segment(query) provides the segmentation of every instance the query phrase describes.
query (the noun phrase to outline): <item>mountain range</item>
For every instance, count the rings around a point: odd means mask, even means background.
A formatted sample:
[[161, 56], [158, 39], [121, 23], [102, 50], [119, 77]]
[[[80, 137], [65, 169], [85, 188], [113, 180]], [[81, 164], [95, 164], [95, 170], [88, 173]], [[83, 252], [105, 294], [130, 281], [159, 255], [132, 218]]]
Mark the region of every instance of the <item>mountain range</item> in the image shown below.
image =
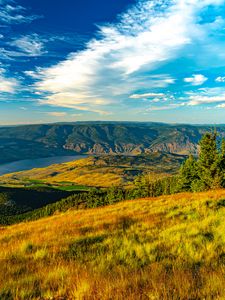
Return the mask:
[[[0, 163], [8, 162], [23, 159], [27, 159], [45, 157], [58, 155], [91, 154], [99, 155], [106, 154], [112, 154], [135, 155], [143, 153], [149, 153], [157, 151], [171, 153], [181, 154], [198, 153], [198, 143], [201, 137], [205, 132], [214, 130], [215, 126], [211, 125], [185, 125], [157, 123], [121, 122], [86, 122], [81, 123], [67, 123], [35, 125], [29, 125], [6, 127], [0, 127]], [[225, 125], [219, 125], [215, 128], [220, 136], [225, 136]]]

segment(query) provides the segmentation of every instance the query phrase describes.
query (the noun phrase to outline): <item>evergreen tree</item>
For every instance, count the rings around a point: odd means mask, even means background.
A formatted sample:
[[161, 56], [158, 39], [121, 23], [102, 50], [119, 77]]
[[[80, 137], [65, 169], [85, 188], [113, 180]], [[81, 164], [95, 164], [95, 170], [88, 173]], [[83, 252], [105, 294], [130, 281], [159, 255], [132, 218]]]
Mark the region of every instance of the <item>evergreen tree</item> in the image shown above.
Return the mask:
[[222, 183], [221, 173], [220, 166], [220, 157], [219, 153], [217, 149], [217, 133], [206, 133], [203, 137], [200, 142], [200, 153], [198, 163], [198, 173], [202, 187], [207, 190], [208, 189], [220, 187]]
[[134, 189], [133, 194], [134, 198], [143, 197], [147, 197], [151, 195], [149, 195], [150, 183], [147, 177], [142, 175], [137, 177], [134, 182]]
[[220, 181], [220, 185], [223, 187], [225, 187], [225, 139], [223, 138], [221, 142], [220, 152], [219, 156], [218, 171], [220, 176], [219, 177]]
[[182, 191], [191, 191], [192, 189], [192, 183], [197, 181], [198, 180], [199, 180], [198, 172], [197, 163], [193, 155], [190, 155], [188, 159], [183, 163], [180, 169], [179, 185], [179, 189]]
[[225, 138], [222, 138], [221, 147], [221, 154], [224, 158], [225, 156]]

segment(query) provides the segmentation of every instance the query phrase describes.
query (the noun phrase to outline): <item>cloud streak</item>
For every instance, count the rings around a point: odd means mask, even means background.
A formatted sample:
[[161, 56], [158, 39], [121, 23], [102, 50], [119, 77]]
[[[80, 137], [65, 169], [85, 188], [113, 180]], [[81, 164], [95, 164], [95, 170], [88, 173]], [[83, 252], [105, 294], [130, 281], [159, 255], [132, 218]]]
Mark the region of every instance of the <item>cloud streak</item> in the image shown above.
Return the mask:
[[21, 52], [14, 52], [19, 56], [29, 56], [33, 57], [40, 56], [46, 53], [47, 53], [44, 46], [44, 41], [36, 34], [30, 34], [32, 35], [20, 36], [19, 38], [15, 39], [9, 43], [9, 45], [14, 47], [18, 50]]
[[216, 104], [222, 102], [224, 102], [225, 104], [225, 89], [221, 88], [206, 88], [204, 89], [200, 89], [198, 92], [190, 93], [190, 95], [188, 99], [188, 106], [194, 106], [208, 104]]
[[0, 1], [0, 23], [8, 25], [14, 24], [29, 23], [30, 23], [35, 20], [41, 18], [41, 16], [35, 15], [31, 15], [27, 14], [27, 10], [22, 6], [18, 5], [13, 1], [7, 0], [3, 1]]
[[215, 81], [220, 83], [224, 83], [225, 81], [225, 77], [224, 76], [220, 76], [216, 78]]
[[153, 98], [157, 97], [158, 98], [165, 97], [165, 94], [163, 93], [146, 93], [144, 94], [134, 94], [129, 97], [129, 98], [134, 99], [138, 99], [149, 98]]
[[[199, 15], [210, 5], [220, 5], [225, 1], [219, 0], [174, 0], [168, 1], [156, 0], [152, 1], [142, 0], [121, 16], [119, 22], [115, 24], [108, 24], [99, 27], [98, 37], [88, 42], [84, 50], [69, 55], [67, 59], [49, 68], [39, 69], [35, 72], [26, 72], [36, 79], [35, 88], [44, 95], [41, 104], [73, 108], [79, 110], [100, 113], [110, 113], [109, 107], [120, 104], [130, 98], [130, 95], [137, 95], [140, 89], [142, 94], [155, 93], [156, 88], [165, 88], [175, 83], [175, 79], [168, 75], [156, 74], [157, 69], [180, 56], [180, 51], [196, 42], [201, 42], [208, 33], [209, 24], [200, 20]], [[193, 77], [187, 77], [185, 81], [196, 86], [205, 83], [207, 79], [204, 75], [193, 75]], [[192, 99], [190, 103], [201, 103], [195, 99]]]
[[65, 112], [47, 112], [48, 115], [55, 117], [63, 117], [67, 115], [67, 113]]

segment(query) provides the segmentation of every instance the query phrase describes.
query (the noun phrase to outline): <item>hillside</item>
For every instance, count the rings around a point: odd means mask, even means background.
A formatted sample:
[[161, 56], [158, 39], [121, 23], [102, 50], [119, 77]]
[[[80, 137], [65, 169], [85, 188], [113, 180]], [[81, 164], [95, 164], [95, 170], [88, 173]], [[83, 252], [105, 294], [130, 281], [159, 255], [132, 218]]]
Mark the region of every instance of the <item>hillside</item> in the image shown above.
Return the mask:
[[163, 176], [167, 174], [173, 174], [177, 172], [181, 164], [186, 157], [181, 155], [157, 152], [149, 153], [150, 154], [131, 156], [113, 155], [93, 156], [83, 159], [66, 163], [52, 165], [48, 167], [44, 168], [33, 169], [28, 171], [19, 172], [5, 175], [0, 177], [0, 184], [23, 184], [28, 185], [29, 183], [33, 184], [35, 182], [39, 183], [58, 184], [68, 182], [80, 185], [100, 187], [106, 187], [114, 185], [122, 185], [127, 184], [131, 181], [133, 181], [135, 176], [142, 174], [149, 173], [155, 174], [156, 177]]
[[38, 187], [40, 188], [14, 188], [10, 187], [10, 188], [0, 186], [0, 216], [9, 216], [19, 214], [37, 209], [45, 206], [49, 204], [54, 203], [62, 199], [71, 195], [71, 192], [64, 191], [48, 188]]
[[0, 232], [1, 251], [0, 256], [1, 263], [0, 274], [0, 299], [117, 299], [147, 299], [166, 300], [177, 299], [181, 300], [194, 299], [225, 299], [225, 293], [225, 190], [218, 190], [209, 192], [194, 194], [188, 193], [122, 202], [112, 206], [88, 210], [69, 211], [63, 214], [28, 223], [23, 223], [8, 227], [1, 227]]
[[[84, 154], [133, 154], [148, 153], [153, 151], [157, 151], [184, 154], [192, 153], [196, 154], [198, 151], [198, 143], [202, 135], [207, 131], [214, 129], [214, 126], [173, 125], [158, 123], [112, 123], [96, 122], [90, 123], [77, 123], [21, 126], [9, 127], [0, 127], [0, 148], [1, 154], [0, 159], [0, 163], [23, 159], [36, 158], [59, 155]], [[221, 125], [217, 127], [218, 132], [221, 136], [225, 136], [225, 127]]]

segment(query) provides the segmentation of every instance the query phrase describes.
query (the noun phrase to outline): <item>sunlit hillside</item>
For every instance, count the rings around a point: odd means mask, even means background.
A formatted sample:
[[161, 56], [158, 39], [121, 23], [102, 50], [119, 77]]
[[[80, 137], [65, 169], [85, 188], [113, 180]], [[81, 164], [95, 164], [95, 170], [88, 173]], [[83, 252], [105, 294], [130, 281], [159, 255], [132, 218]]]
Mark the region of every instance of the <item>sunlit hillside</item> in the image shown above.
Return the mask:
[[48, 167], [35, 169], [27, 171], [19, 172], [5, 175], [0, 177], [0, 183], [10, 183], [14, 184], [25, 183], [29, 183], [32, 179], [51, 184], [68, 182], [80, 185], [102, 187], [106, 187], [114, 185], [121, 185], [133, 180], [136, 175], [150, 172], [154, 174], [158, 177], [165, 174], [177, 172], [181, 164], [185, 158], [185, 156], [166, 153], [155, 152], [147, 155], [131, 156], [94, 156], [66, 163], [52, 165]]
[[0, 228], [0, 242], [1, 246], [0, 255], [1, 264], [0, 273], [0, 299], [141, 299], [225, 299], [225, 190], [218, 190], [209, 192], [192, 194], [188, 193], [122, 202], [113, 206], [87, 210], [71, 211], [38, 221]]
[[26, 180], [28, 179], [39, 180], [50, 183], [65, 182], [73, 182], [77, 184], [81, 184], [93, 186], [107, 186], [112, 183], [118, 185], [122, 183], [122, 176], [121, 172], [114, 173], [113, 170], [108, 170], [105, 166], [100, 169], [93, 168], [94, 163], [92, 158], [87, 158], [77, 161], [54, 165], [52, 165], [46, 168], [42, 168], [34, 169], [29, 171], [19, 172], [14, 174], [10, 174], [6, 175], [1, 178], [1, 182], [9, 182], [14, 183]]

